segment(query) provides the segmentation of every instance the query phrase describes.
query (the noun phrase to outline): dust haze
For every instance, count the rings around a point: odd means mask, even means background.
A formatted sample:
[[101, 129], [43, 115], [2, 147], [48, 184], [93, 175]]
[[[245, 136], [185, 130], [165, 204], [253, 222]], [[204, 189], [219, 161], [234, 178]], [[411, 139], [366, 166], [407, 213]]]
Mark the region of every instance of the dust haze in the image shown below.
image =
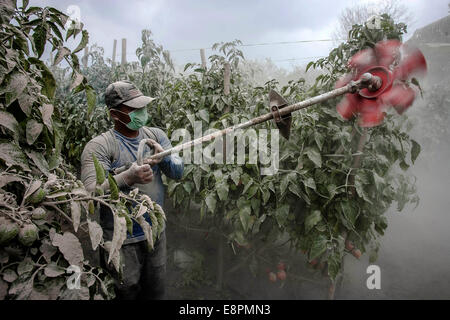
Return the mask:
[[412, 137], [422, 145], [422, 151], [416, 162], [410, 169], [410, 173], [416, 176], [417, 192], [421, 200], [417, 208], [407, 207], [399, 213], [394, 206], [387, 214], [389, 226], [381, 241], [381, 247], [376, 264], [381, 267], [381, 290], [368, 290], [366, 286], [368, 258], [364, 257], [363, 261], [347, 258], [345, 266], [345, 278], [341, 298], [382, 299], [450, 299], [450, 166], [449, 162], [450, 150], [450, 118], [448, 117], [450, 108], [450, 48], [448, 40], [450, 21], [448, 16], [435, 23], [425, 30], [418, 32], [408, 43], [417, 46], [423, 51], [428, 63], [428, 75], [423, 81], [424, 97], [417, 99], [414, 105], [407, 113], [415, 125], [411, 133]]
[[[395, 202], [386, 215], [390, 224], [384, 235], [379, 240], [381, 245], [376, 262], [381, 271], [381, 289], [368, 289], [366, 283], [369, 276], [366, 269], [370, 264], [367, 252], [359, 261], [349, 254], [344, 259], [344, 278], [336, 290], [335, 299], [450, 299], [450, 197], [450, 73], [449, 48], [450, 16], [418, 31], [406, 44], [418, 47], [424, 53], [428, 66], [428, 76], [420, 81], [424, 97], [419, 97], [405, 115], [414, 125], [410, 133], [412, 138], [421, 144], [422, 150], [415, 163], [407, 172], [416, 177], [417, 194], [420, 198], [419, 206], [408, 205], [399, 213]], [[172, 225], [169, 254], [171, 265], [169, 269], [169, 298], [177, 299], [327, 299], [328, 281], [306, 266], [306, 257], [285, 249], [268, 251], [268, 257], [258, 271], [250, 272], [253, 261], [244, 259], [253, 249], [238, 248], [235, 254], [229, 247], [224, 251], [226, 288], [218, 292], [215, 281], [217, 246], [214, 236], [181, 228], [183, 227]], [[268, 282], [266, 274], [267, 269], [275, 269], [277, 261], [285, 259], [289, 281], [282, 285]], [[180, 270], [186, 271], [186, 266], [179, 266], [193, 257], [205, 257], [196, 265], [192, 266], [191, 272], [180, 276]], [[180, 260], [187, 242], [202, 250]], [[198, 283], [202, 284], [195, 290], [184, 290], [180, 283]]]

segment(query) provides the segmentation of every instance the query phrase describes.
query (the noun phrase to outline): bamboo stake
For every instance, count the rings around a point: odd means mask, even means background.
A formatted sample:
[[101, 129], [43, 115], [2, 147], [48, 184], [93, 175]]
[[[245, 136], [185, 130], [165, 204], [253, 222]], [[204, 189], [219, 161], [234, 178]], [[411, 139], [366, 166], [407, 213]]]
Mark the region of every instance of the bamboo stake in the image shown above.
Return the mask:
[[115, 66], [116, 56], [117, 41], [118, 40], [114, 39], [113, 46], [112, 61], [112, 66]]
[[[227, 96], [230, 94], [230, 86], [231, 70], [230, 65], [227, 61], [224, 66], [224, 95]], [[227, 153], [226, 146], [226, 136], [227, 135], [223, 136], [223, 157], [224, 165], [226, 162], [226, 151]], [[226, 114], [230, 112], [230, 108], [227, 104], [223, 112]]]
[[200, 49], [201, 63], [203, 69], [207, 69], [206, 68], [207, 65], [206, 64], [205, 49]]
[[126, 41], [127, 42], [126, 38], [123, 38], [122, 41], [122, 51], [121, 64], [124, 65], [127, 63], [126, 60], [126, 49], [127, 45]]
[[216, 289], [218, 290], [222, 290], [223, 286], [224, 266], [224, 241], [223, 236], [219, 234], [217, 239], [218, 243], [217, 242], [218, 247], [217, 258], [217, 270]]
[[227, 61], [224, 66], [224, 95], [229, 95], [230, 91], [230, 86], [231, 70], [230, 65]]
[[[352, 186], [350, 190], [350, 197], [353, 198], [356, 196], [356, 188], [354, 187], [355, 179], [356, 172], [359, 168], [361, 164], [361, 160], [368, 133], [368, 129], [364, 127], [359, 139], [357, 149], [356, 153], [357, 153], [353, 161], [352, 167], [352, 171], [348, 180], [348, 184]], [[335, 292], [338, 281], [342, 281], [343, 275], [344, 257], [341, 262], [341, 268], [342, 272], [333, 282], [331, 279], [331, 283], [328, 290], [328, 300], [334, 300], [335, 296]], [[345, 231], [343, 234], [346, 243], [347, 240], [347, 233]]]
[[84, 55], [82, 59], [83, 65], [83, 66], [86, 70], [88, 64], [88, 60], [89, 48], [86, 46], [84, 49]]

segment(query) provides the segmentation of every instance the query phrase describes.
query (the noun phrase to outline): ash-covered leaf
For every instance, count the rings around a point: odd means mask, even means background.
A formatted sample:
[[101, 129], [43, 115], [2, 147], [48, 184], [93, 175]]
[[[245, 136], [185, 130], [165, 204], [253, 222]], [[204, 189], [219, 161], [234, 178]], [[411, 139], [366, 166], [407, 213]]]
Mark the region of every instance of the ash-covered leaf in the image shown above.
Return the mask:
[[42, 69], [43, 92], [49, 99], [53, 99], [56, 91], [56, 81], [53, 75], [50, 70], [49, 70], [45, 64], [43, 64]]
[[213, 213], [214, 213], [216, 207], [217, 201], [215, 194], [215, 192], [211, 192], [213, 193], [209, 193], [206, 198], [205, 201], [207, 205], [209, 210]]
[[318, 222], [322, 220], [322, 218], [320, 210], [314, 210], [311, 214], [306, 217], [305, 222], [305, 230], [307, 234]]
[[155, 211], [158, 223], [158, 232], [157, 237], [159, 238], [161, 234], [165, 228], [165, 221], [164, 216], [159, 212], [161, 211]]
[[12, 182], [19, 182], [24, 183], [24, 180], [18, 176], [12, 175], [11, 175], [4, 174], [0, 176], [0, 188], [2, 188], [6, 185]]
[[160, 205], [155, 202], [153, 203], [154, 209], [154, 210], [158, 212], [163, 218], [166, 222], [167, 218], [163, 209]]
[[236, 186], [239, 184], [240, 176], [240, 172], [237, 170], [235, 170], [231, 172], [230, 177], [232, 179]]
[[411, 140], [412, 144], [411, 153], [411, 159], [412, 163], [414, 163], [419, 155], [421, 150], [421, 146], [415, 140]]
[[139, 205], [139, 209], [137, 214], [136, 217], [137, 218], [138, 218], [145, 214], [147, 212], [148, 208], [144, 205], [142, 203]]
[[251, 219], [251, 207], [249, 205], [242, 207], [239, 211], [239, 215], [240, 221], [245, 232], [249, 232], [248, 231], [250, 227]]
[[[220, 201], [226, 201], [228, 198], [229, 186], [225, 181], [216, 184], [216, 190], [219, 197]], [[249, 194], [248, 197], [253, 196]]]
[[33, 270], [34, 266], [34, 265], [33, 261], [30, 258], [26, 258], [26, 259], [20, 262], [17, 267], [17, 274], [20, 276], [24, 274], [29, 273]]
[[49, 169], [49, 165], [43, 154], [35, 151], [26, 151], [27, 156], [31, 159], [38, 169], [47, 176], [50, 174]]
[[56, 300], [62, 292], [61, 288], [66, 287], [66, 279], [62, 277], [57, 277], [55, 278], [49, 278], [45, 280], [45, 293], [46, 295], [48, 300]]
[[201, 185], [202, 171], [200, 170], [195, 170], [193, 174], [193, 177], [194, 183], [196, 187], [197, 191], [200, 191]]
[[309, 259], [310, 261], [316, 258], [317, 258], [325, 252], [327, 248], [327, 240], [325, 236], [321, 235], [319, 235], [313, 242], [312, 246], [311, 247], [309, 255]]
[[[111, 241], [107, 241], [106, 243], [105, 241], [104, 247], [111, 257], [111, 262], [116, 270], [117, 271], [120, 273], [121, 271], [121, 258], [120, 251], [118, 252], [113, 253], [112, 256], [111, 255], [111, 249], [112, 243]], [[103, 285], [102, 288], [103, 290]]]
[[89, 35], [87, 30], [83, 30], [82, 33], [82, 38], [78, 46], [74, 49], [72, 53], [76, 53], [83, 49], [88, 43], [89, 39]]
[[303, 181], [305, 186], [310, 188], [314, 190], [316, 190], [316, 184], [314, 179], [310, 177], [308, 178], [304, 181]]
[[287, 220], [289, 214], [290, 206], [287, 204], [286, 204], [276, 209], [276, 219], [278, 223], [279, 226], [282, 227], [284, 226]]
[[87, 190], [83, 188], [76, 188], [71, 190], [71, 194], [81, 196], [89, 196], [89, 194]]
[[81, 286], [80, 289], [69, 289], [67, 288], [63, 291], [59, 297], [60, 300], [89, 300], [90, 298], [89, 288], [87, 287]]
[[60, 47], [58, 50], [57, 54], [54, 60], [53, 65], [54, 66], [59, 64], [65, 56], [67, 56], [71, 54], [71, 52], [68, 48], [64, 47]]
[[33, 144], [39, 136], [41, 133], [43, 128], [43, 124], [38, 122], [34, 119], [30, 119], [27, 123], [26, 128], [26, 136], [27, 142], [29, 145], [33, 145]]
[[4, 161], [7, 166], [18, 166], [22, 168], [23, 170], [27, 171], [31, 171], [28, 165], [28, 162], [24, 154], [20, 148], [15, 144], [13, 143], [6, 142], [4, 143], [0, 143], [0, 159]]
[[90, 287], [95, 284], [96, 279], [94, 275], [92, 274], [87, 274], [86, 279], [86, 283], [88, 287]]
[[373, 264], [374, 263], [375, 263], [378, 258], [378, 250], [373, 249], [373, 251], [372, 249], [369, 255], [369, 263]]
[[18, 102], [22, 111], [28, 116], [30, 116], [33, 104], [33, 103], [36, 99], [32, 96], [25, 92], [27, 91], [25, 89], [18, 97]]
[[149, 196], [145, 194], [142, 194], [141, 197], [143, 202], [142, 203], [146, 205], [150, 210], [155, 210], [153, 203], [153, 202]]
[[52, 278], [57, 277], [63, 274], [65, 274], [65, 269], [62, 268], [57, 265], [57, 264], [53, 262], [49, 264], [44, 268], [44, 274], [48, 277]]
[[33, 287], [33, 283], [31, 277], [27, 274], [21, 275], [18, 279], [13, 282], [9, 289], [9, 294], [15, 296], [15, 299], [20, 300], [25, 300], [29, 299], [30, 294], [31, 295]]
[[12, 0], [2, 0], [0, 3], [0, 21], [3, 23], [8, 23], [12, 18], [14, 14], [14, 12], [16, 8], [16, 1]]
[[202, 109], [198, 111], [198, 114], [201, 119], [208, 123], [209, 123], [209, 113], [206, 109]]
[[117, 254], [119, 253], [123, 243], [126, 239], [127, 235], [127, 230], [126, 219], [117, 215], [114, 215], [114, 228], [113, 235], [111, 243], [111, 249], [109, 253], [108, 262], [109, 263], [111, 262], [113, 255]]
[[118, 200], [119, 198], [119, 189], [117, 183], [112, 174], [109, 174], [108, 177], [109, 186], [110, 192], [110, 196], [112, 200]]
[[43, 104], [43, 105], [39, 107], [39, 109], [41, 113], [43, 122], [51, 132], [53, 131], [52, 118], [51, 120], [54, 110], [54, 106], [51, 104]]
[[322, 166], [322, 160], [321, 155], [317, 149], [315, 148], [310, 148], [306, 150], [305, 153], [310, 160], [314, 163], [316, 167], [321, 168]]
[[9, 94], [7, 96], [6, 106], [8, 106], [18, 98], [22, 93], [26, 87], [28, 83], [28, 77], [24, 74], [20, 72], [17, 71], [12, 74], [8, 82], [8, 84], [4, 91]]
[[105, 171], [102, 165], [98, 160], [95, 154], [92, 154], [96, 175], [96, 177], [97, 185], [101, 186], [105, 180]]
[[88, 86], [85, 91], [86, 93], [87, 104], [88, 108], [87, 111], [87, 115], [90, 116], [95, 107], [96, 103], [96, 96], [97, 96], [95, 91], [92, 87]]
[[95, 221], [88, 219], [87, 220], [88, 224], [89, 234], [91, 241], [93, 251], [94, 250], [96, 250], [99, 244], [100, 244], [103, 237], [103, 230], [99, 224]]
[[80, 242], [77, 237], [73, 234], [69, 232], [65, 232], [63, 235], [59, 234], [55, 234], [53, 237], [52, 244], [57, 247], [58, 247], [60, 252], [62, 253], [64, 257], [71, 265], [75, 265], [82, 266], [83, 264], [84, 257], [82, 249]]
[[52, 262], [51, 261], [51, 257], [56, 253], [58, 249], [50, 243], [51, 242], [45, 239], [42, 243], [39, 249], [42, 254], [47, 262], [48, 263]]
[[281, 195], [284, 195], [286, 191], [290, 181], [289, 176], [289, 174], [286, 175], [285, 174], [281, 180], [280, 185], [280, 189]]
[[379, 191], [382, 191], [382, 186], [385, 182], [385, 179], [381, 177], [374, 171], [373, 172], [373, 177], [376, 189]]
[[17, 273], [14, 270], [10, 269], [4, 269], [2, 273], [3, 280], [9, 283], [11, 283], [15, 281], [18, 277]]
[[328, 274], [332, 280], [336, 279], [337, 275], [338, 275], [341, 268], [341, 263], [339, 258], [335, 255], [330, 255], [328, 258], [327, 263], [328, 261]]
[[137, 218], [137, 221], [142, 228], [146, 238], [149, 250], [153, 250], [154, 246], [153, 237], [153, 233], [152, 229], [150, 225], [145, 219], [143, 216], [139, 216], [141, 217]]
[[50, 300], [48, 295], [47, 291], [43, 290], [39, 290], [35, 288], [33, 288], [29, 297], [28, 300], [34, 301], [38, 300], [36, 301]]
[[33, 37], [32, 35], [35, 51], [36, 49], [37, 58], [41, 57], [44, 51], [46, 41], [47, 31], [46, 25], [43, 22], [34, 29]]
[[40, 180], [33, 180], [29, 185], [23, 197], [25, 199], [26, 199], [32, 194], [40, 188], [42, 184], [42, 181]]
[[153, 230], [157, 230], [158, 226], [158, 220], [156, 216], [155, 211], [149, 211], [149, 216], [152, 224], [152, 228]]
[[96, 300], [104, 300], [103, 296], [100, 294], [95, 294], [93, 299]]
[[6, 128], [12, 132], [14, 140], [17, 142], [19, 138], [20, 130], [19, 125], [17, 121], [13, 115], [8, 112], [0, 110], [0, 125]]
[[57, 192], [50, 194], [49, 194], [45, 197], [49, 199], [54, 199], [59, 197], [63, 197], [69, 194], [69, 192], [65, 191], [60, 191], [62, 192]]
[[75, 75], [74, 75], [72, 84], [71, 84], [69, 89], [72, 91], [73, 89], [77, 87], [83, 82], [84, 78], [85, 77], [81, 74], [77, 72], [75, 72]]
[[4, 300], [8, 292], [8, 284], [0, 278], [0, 300]]
[[79, 202], [79, 201], [72, 200], [71, 203], [71, 215], [73, 222], [74, 231], [77, 232], [78, 228], [80, 224], [81, 214], [81, 206]]

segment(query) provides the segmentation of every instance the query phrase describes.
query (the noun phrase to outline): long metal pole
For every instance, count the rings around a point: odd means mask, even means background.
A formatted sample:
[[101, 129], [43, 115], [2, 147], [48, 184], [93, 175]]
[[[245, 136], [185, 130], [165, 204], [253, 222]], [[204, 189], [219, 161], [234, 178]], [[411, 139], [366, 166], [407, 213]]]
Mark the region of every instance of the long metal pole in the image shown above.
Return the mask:
[[[357, 81], [352, 81], [345, 86], [317, 96], [279, 109], [280, 116], [283, 116], [293, 112], [315, 104], [321, 103], [333, 98], [340, 96], [347, 93], [353, 93], [363, 88], [367, 87], [378, 79], [367, 72]], [[274, 114], [270, 113], [265, 114], [249, 120], [243, 123], [229, 127], [205, 136], [201, 137], [166, 150], [148, 157], [149, 160], [163, 158], [173, 153], [177, 153], [181, 151], [203, 143], [208, 142], [239, 129], [244, 129], [252, 126], [272, 119]], [[115, 169], [116, 173], [119, 173], [126, 169], [126, 166]]]
[[[149, 157], [149, 159], [159, 159], [173, 153], [178, 153], [180, 151], [205, 142], [211, 141], [216, 138], [227, 134], [239, 129], [244, 129], [270, 120], [274, 117], [272, 113], [267, 113], [237, 125], [223, 129], [202, 137], [195, 139], [191, 141], [166, 150], [163, 152], [155, 154]], [[297, 103], [285, 107], [279, 110], [281, 116], [288, 114], [315, 104], [323, 102], [335, 97], [351, 92], [352, 85], [348, 85], [343, 87]]]

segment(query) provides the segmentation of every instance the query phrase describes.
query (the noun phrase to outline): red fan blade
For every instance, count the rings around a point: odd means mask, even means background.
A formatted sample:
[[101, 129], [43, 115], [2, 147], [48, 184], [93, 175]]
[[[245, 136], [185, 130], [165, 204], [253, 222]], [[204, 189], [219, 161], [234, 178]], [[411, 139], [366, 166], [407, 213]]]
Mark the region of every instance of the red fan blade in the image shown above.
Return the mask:
[[427, 66], [425, 58], [422, 53], [419, 49], [414, 49], [408, 51], [406, 57], [402, 59], [400, 63], [394, 70], [394, 75], [395, 79], [404, 81], [408, 78], [412, 77], [414, 75], [425, 75], [427, 68]]
[[348, 63], [349, 67], [356, 69], [359, 73], [362, 70], [367, 68], [367, 67], [375, 65], [377, 61], [376, 60], [373, 49], [369, 48], [361, 51], [357, 53], [351, 57]]
[[378, 61], [378, 64], [383, 66], [388, 67], [400, 56], [400, 50], [401, 42], [397, 40], [387, 40], [379, 42], [375, 45], [375, 54]]
[[378, 99], [362, 99], [362, 102], [360, 106], [360, 112], [359, 125], [362, 127], [373, 127], [379, 125], [383, 122], [385, 113], [383, 111], [384, 107]]
[[380, 112], [376, 111], [377, 112], [365, 113], [360, 115], [359, 122], [358, 122], [361, 127], [374, 127], [380, 125], [383, 121], [385, 116], [384, 112]]
[[409, 108], [413, 103], [415, 99], [416, 95], [415, 91], [411, 88], [405, 86], [401, 84], [397, 84], [392, 87], [392, 89], [381, 95], [380, 98], [383, 104], [393, 106], [400, 115]]
[[352, 118], [354, 114], [358, 112], [360, 100], [359, 96], [356, 94], [346, 94], [345, 96], [336, 107], [338, 112], [344, 119], [348, 120]]

